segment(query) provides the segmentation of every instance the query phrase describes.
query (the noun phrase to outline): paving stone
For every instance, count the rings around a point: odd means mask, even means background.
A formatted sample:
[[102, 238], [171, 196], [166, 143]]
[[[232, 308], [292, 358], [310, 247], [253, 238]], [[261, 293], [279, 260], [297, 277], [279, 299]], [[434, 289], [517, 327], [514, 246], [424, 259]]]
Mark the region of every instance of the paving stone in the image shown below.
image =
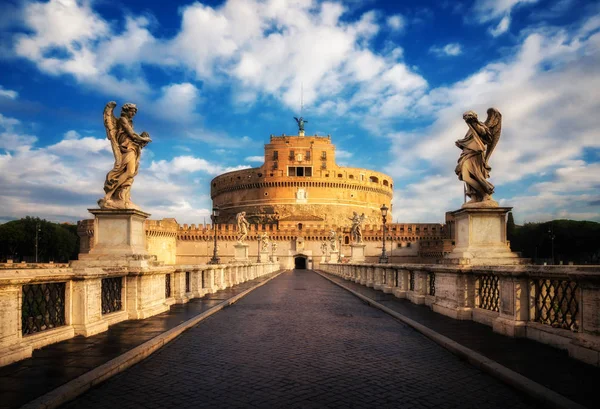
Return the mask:
[[299, 270], [285, 273], [254, 291], [234, 305], [219, 312], [183, 334], [149, 358], [67, 404], [64, 408], [119, 408], [124, 395], [134, 399], [141, 406], [149, 402], [166, 407], [195, 407], [320, 408], [341, 407], [350, 408], [451, 407], [522, 408], [537, 407], [529, 399], [456, 357], [422, 335], [384, 313], [365, 304], [349, 293], [310, 271]]

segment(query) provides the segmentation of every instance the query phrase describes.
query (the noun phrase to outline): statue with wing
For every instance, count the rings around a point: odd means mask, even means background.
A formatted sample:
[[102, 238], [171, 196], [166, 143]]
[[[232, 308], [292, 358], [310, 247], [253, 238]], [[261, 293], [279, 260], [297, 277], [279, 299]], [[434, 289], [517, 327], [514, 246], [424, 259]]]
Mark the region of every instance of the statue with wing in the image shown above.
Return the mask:
[[105, 196], [97, 202], [101, 209], [139, 209], [131, 202], [130, 192], [134, 177], [137, 175], [142, 148], [152, 141], [149, 135], [145, 131], [138, 135], [134, 132], [133, 123], [133, 118], [137, 112], [136, 104], [128, 103], [124, 104], [121, 109], [121, 117], [115, 118], [113, 111], [117, 102], [111, 101], [106, 106], [104, 110], [104, 124], [106, 129], [107, 137], [110, 141], [115, 160], [113, 168], [107, 175], [104, 185]]
[[462, 150], [455, 171], [459, 179], [465, 183], [465, 194], [471, 198], [463, 207], [483, 206], [494, 207], [498, 205], [491, 196], [494, 192], [494, 185], [488, 181], [490, 171], [489, 160], [500, 138], [502, 116], [496, 108], [488, 108], [487, 113], [488, 117], [484, 123], [480, 122], [475, 112], [469, 111], [462, 115], [469, 128], [464, 138], [456, 141], [455, 145]]
[[308, 122], [308, 121], [303, 119], [303, 117], [298, 118], [296, 117], [293, 118], [296, 120], [299, 130], [300, 133], [304, 133], [304, 124]]
[[351, 232], [354, 244], [361, 244], [363, 241], [362, 230], [361, 226], [366, 218], [364, 212], [360, 217], [356, 211], [353, 212], [353, 217], [348, 219], [352, 220]]

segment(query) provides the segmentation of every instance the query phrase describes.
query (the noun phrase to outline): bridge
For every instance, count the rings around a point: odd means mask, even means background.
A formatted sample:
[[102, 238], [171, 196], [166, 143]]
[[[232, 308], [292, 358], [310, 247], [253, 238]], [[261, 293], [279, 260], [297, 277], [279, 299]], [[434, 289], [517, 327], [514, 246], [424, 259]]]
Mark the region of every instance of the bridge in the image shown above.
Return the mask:
[[[178, 266], [176, 272], [163, 268], [155, 274], [165, 292], [158, 297], [171, 304], [167, 311], [142, 319], [126, 319], [107, 325], [107, 329], [90, 336], [67, 336], [57, 333], [72, 327], [77, 313], [67, 311], [67, 324], [56, 323], [20, 337], [11, 350], [16, 351], [26, 343], [33, 349], [31, 357], [0, 367], [0, 408], [257, 407], [324, 408], [345, 407], [462, 408], [595, 407], [600, 366], [569, 355], [566, 349], [523, 337], [510, 337], [499, 333], [490, 325], [470, 319], [456, 320], [431, 308], [436, 297], [447, 300], [447, 272], [424, 266], [324, 264], [320, 270], [279, 270], [273, 265], [250, 264], [234, 266]], [[578, 310], [574, 319], [579, 326], [570, 333], [594, 339], [582, 330], [593, 323], [587, 310], [594, 307], [589, 298], [597, 295], [597, 272], [573, 267], [567, 277], [577, 283], [576, 298], [585, 311]], [[9, 307], [13, 288], [26, 299], [41, 271], [0, 269], [1, 305]], [[67, 287], [98, 281], [102, 297], [107, 298], [106, 276], [81, 277], [69, 267], [45, 271], [44, 282], [64, 282]], [[125, 288], [120, 294], [121, 308], [129, 312], [138, 301], [129, 281], [136, 275], [130, 272], [123, 280]], [[502, 314], [482, 307], [481, 300], [471, 310], [474, 317]], [[517, 274], [495, 269], [499, 291], [505, 290], [504, 280]], [[11, 323], [2, 321], [2, 339], [7, 340]], [[28, 336], [49, 344], [38, 350]], [[557, 278], [561, 273], [548, 267], [544, 273]], [[122, 312], [113, 311], [100, 316], [103, 321]], [[60, 298], [48, 297], [45, 311]], [[502, 303], [502, 294], [491, 292], [495, 302]], [[548, 325], [548, 334], [565, 330]], [[534, 329], [541, 324], [533, 318], [527, 322]], [[67, 338], [58, 342], [47, 342], [51, 336]], [[25, 318], [17, 329], [30, 328]], [[474, 289], [481, 276], [474, 274]], [[3, 319], [8, 316], [6, 307], [2, 309]], [[112, 305], [103, 299], [104, 309]], [[73, 307], [69, 299], [62, 304]], [[51, 322], [47, 311], [45, 324]]]

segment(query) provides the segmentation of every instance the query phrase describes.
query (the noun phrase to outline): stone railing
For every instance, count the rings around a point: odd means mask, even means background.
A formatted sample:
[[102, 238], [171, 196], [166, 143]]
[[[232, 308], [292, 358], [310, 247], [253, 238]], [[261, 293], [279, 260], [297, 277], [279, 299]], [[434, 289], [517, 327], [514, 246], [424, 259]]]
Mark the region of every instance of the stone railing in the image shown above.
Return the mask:
[[457, 319], [472, 320], [491, 326], [495, 332], [514, 337], [524, 337], [567, 350], [570, 356], [600, 367], [600, 266], [543, 266], [527, 265], [478, 267], [411, 264], [396, 265], [384, 264], [344, 264], [322, 263], [319, 268], [325, 272], [407, 299], [414, 303], [430, 306], [435, 312]]
[[172, 304], [185, 302], [276, 271], [280, 265], [273, 263], [250, 263], [240, 264], [155, 266], [135, 268], [127, 267], [78, 268], [76, 262], [70, 268], [27, 269], [17, 268], [0, 270], [0, 367], [31, 356], [34, 349], [79, 335], [90, 336], [107, 330], [109, 325], [129, 319], [143, 319], [168, 310]]

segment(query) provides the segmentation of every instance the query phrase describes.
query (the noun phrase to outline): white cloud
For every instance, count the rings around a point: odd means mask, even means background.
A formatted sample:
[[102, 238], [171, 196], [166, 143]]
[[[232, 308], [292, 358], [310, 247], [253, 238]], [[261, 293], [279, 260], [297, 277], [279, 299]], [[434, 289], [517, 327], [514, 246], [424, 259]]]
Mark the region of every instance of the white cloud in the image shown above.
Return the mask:
[[473, 6], [474, 13], [479, 23], [486, 23], [499, 20], [498, 24], [494, 28], [490, 28], [489, 32], [495, 37], [496, 37], [508, 31], [511, 21], [511, 14], [514, 9], [535, 3], [539, 0], [476, 0]]
[[462, 54], [462, 46], [458, 43], [450, 43], [442, 47], [436, 46], [432, 46], [429, 51], [439, 56], [457, 56]]
[[264, 161], [264, 157], [262, 156], [249, 156], [251, 157], [246, 157], [244, 160], [247, 162], [252, 162], [263, 163]]
[[175, 121], [179, 121], [190, 122], [196, 118], [196, 109], [199, 99], [199, 91], [192, 83], [182, 83], [180, 84], [171, 84], [162, 88], [162, 95], [155, 105], [153, 109], [163, 117]]
[[12, 99], [16, 99], [18, 97], [18, 93], [16, 91], [8, 89], [3, 88], [5, 87], [0, 86], [0, 97]]
[[159, 179], [173, 174], [186, 173], [193, 173], [201, 171], [214, 176], [227, 172], [248, 168], [250, 167], [241, 165], [233, 167], [226, 167], [213, 163], [201, 158], [187, 155], [175, 157], [169, 161], [165, 160], [153, 161], [148, 169], [155, 174]]
[[389, 28], [394, 31], [401, 31], [405, 28], [406, 24], [406, 19], [400, 14], [396, 14], [388, 17], [386, 21]]
[[[582, 157], [586, 149], [600, 149], [600, 134], [598, 130], [596, 113], [600, 110], [600, 102], [594, 90], [600, 87], [600, 74], [596, 68], [600, 65], [600, 33], [570, 35], [563, 31], [546, 27], [538, 32], [530, 32], [512, 55], [504, 60], [492, 62], [467, 78], [448, 87], [433, 89], [417, 101], [412, 112], [417, 117], [433, 114], [434, 122], [425, 131], [392, 134], [394, 162], [389, 168], [398, 186], [409, 184], [399, 195], [403, 212], [428, 213], [431, 219], [439, 218], [441, 208], [448, 210], [459, 205], [462, 200], [462, 186], [453, 172], [459, 152], [452, 142], [463, 137], [467, 130], [461, 114], [468, 110], [476, 110], [485, 121], [485, 110], [492, 105], [503, 113], [502, 137], [491, 159], [492, 172], [490, 180], [496, 187], [496, 198], [504, 199], [503, 204], [521, 207], [520, 197], [510, 198], [507, 189], [527, 177], [535, 178], [545, 171], [553, 176], [552, 183], [535, 185], [542, 191], [532, 191], [531, 198], [539, 197], [538, 207], [518, 210], [526, 216], [539, 212], [541, 207], [551, 207], [550, 202], [542, 199], [552, 189], [554, 198], [565, 188], [566, 183], [556, 184], [566, 174], [573, 171], [581, 181], [586, 173], [586, 184], [599, 180], [595, 166], [590, 166], [582, 173], [579, 164], [574, 170], [564, 164]], [[443, 179], [450, 185], [447, 189], [435, 190], [435, 203], [440, 204], [439, 209], [434, 209], [431, 204], [432, 191], [422, 191], [418, 188]], [[561, 212], [565, 215], [567, 201], [559, 198], [563, 205]], [[447, 175], [441, 179], [430, 174]], [[590, 213], [588, 209], [577, 214]], [[571, 194], [572, 201], [578, 195]]]

